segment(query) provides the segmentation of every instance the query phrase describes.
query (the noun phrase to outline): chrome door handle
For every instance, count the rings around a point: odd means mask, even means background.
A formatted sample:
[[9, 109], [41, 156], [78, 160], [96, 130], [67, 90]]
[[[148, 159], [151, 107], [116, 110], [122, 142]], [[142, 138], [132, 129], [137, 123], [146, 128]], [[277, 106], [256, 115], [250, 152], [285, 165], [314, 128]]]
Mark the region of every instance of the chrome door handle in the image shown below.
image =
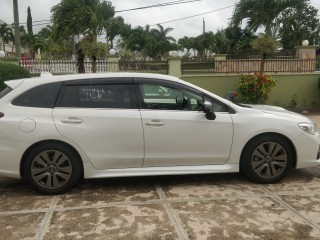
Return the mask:
[[152, 121], [144, 123], [148, 126], [161, 126], [165, 125], [165, 123], [161, 121]]
[[83, 120], [78, 118], [73, 118], [72, 117], [62, 120], [62, 123], [68, 123], [75, 124], [79, 124], [83, 122]]

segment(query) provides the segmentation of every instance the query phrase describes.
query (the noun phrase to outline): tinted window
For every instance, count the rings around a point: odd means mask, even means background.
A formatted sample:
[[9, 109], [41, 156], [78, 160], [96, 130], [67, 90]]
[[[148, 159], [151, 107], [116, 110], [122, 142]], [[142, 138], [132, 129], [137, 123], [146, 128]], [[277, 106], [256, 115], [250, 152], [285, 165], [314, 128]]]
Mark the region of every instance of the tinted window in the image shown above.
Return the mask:
[[152, 84], [141, 84], [140, 87], [143, 99], [143, 105], [148, 109], [157, 109], [174, 110], [197, 111], [201, 111], [203, 108], [203, 100], [202, 96], [186, 90], [169, 87], [164, 85]]
[[0, 99], [10, 92], [11, 90], [12, 92], [12, 88], [8, 87], [7, 87], [1, 91], [0, 94]]
[[60, 106], [63, 107], [69, 107], [92, 108], [132, 108], [132, 101], [131, 97], [130, 86], [125, 84], [107, 84], [105, 85], [89, 85], [67, 86], [65, 87], [65, 91], [62, 98]]
[[201, 93], [195, 93], [184, 89], [174, 88], [159, 84], [140, 84], [140, 90], [142, 95], [143, 101], [142, 105], [147, 109], [155, 109], [172, 110], [195, 111], [203, 111], [204, 101], [208, 101], [212, 102], [214, 112], [226, 112], [226, 108], [224, 104], [214, 99], [210, 99], [201, 95]]
[[53, 108], [55, 104], [56, 99], [60, 89], [61, 83], [49, 83], [51, 84], [46, 84], [35, 87], [31, 89], [19, 96], [15, 99], [12, 102], [13, 105], [29, 107], [49, 108]]

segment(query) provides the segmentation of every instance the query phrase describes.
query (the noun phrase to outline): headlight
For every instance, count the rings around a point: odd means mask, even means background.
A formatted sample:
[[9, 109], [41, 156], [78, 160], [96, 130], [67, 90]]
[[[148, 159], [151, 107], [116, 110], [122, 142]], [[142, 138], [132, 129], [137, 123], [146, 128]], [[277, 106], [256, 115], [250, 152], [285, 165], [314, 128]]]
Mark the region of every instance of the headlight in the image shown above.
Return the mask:
[[317, 134], [317, 132], [316, 125], [314, 123], [310, 123], [304, 122], [305, 123], [300, 123], [299, 126], [301, 129], [308, 133], [313, 135]]

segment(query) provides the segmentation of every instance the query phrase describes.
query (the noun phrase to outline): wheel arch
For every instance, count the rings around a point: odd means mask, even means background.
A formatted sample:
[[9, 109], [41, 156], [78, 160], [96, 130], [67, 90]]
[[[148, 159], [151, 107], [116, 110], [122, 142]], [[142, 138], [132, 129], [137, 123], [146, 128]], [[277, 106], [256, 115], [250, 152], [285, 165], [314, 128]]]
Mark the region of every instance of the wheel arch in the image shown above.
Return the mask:
[[293, 143], [289, 138], [282, 134], [273, 132], [265, 132], [267, 133], [262, 133], [257, 135], [253, 137], [249, 140], [247, 142], [243, 148], [241, 152], [240, 159], [240, 171], [242, 171], [242, 169], [241, 169], [243, 165], [242, 162], [245, 160], [243, 159], [244, 153], [248, 145], [256, 139], [261, 137], [264, 136], [276, 136], [281, 138], [288, 143], [292, 151], [293, 156], [292, 163], [292, 167], [295, 168], [296, 168], [297, 160], [297, 156], [296, 149]]
[[80, 178], [82, 178], [83, 180], [84, 172], [83, 161], [80, 154], [79, 153], [73, 146], [65, 142], [59, 140], [55, 140], [51, 139], [53, 140], [45, 140], [37, 142], [28, 147], [28, 148], [23, 154], [20, 163], [20, 176], [23, 177], [24, 177], [24, 165], [27, 156], [32, 149], [43, 144], [53, 143], [58, 144], [60, 144], [70, 149], [76, 153], [78, 157], [81, 162], [80, 167], [81, 165], [80, 174]]

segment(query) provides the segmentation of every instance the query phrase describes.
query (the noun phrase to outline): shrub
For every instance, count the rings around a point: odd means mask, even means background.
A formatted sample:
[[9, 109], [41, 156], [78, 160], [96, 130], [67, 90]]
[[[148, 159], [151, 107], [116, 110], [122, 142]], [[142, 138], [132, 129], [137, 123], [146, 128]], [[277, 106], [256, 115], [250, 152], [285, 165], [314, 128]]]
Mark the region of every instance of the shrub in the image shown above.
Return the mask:
[[257, 104], [261, 104], [265, 103], [268, 98], [268, 95], [272, 89], [276, 86], [276, 80], [269, 75], [268, 75], [256, 73], [252, 74], [246, 75], [241, 75], [240, 79], [238, 83], [237, 88], [240, 98], [241, 102], [246, 103]]
[[5, 87], [4, 85], [4, 81], [16, 79], [25, 78], [30, 78], [31, 76], [31, 75], [27, 70], [22, 67], [12, 63], [6, 63], [0, 62], [0, 90], [1, 90]]

